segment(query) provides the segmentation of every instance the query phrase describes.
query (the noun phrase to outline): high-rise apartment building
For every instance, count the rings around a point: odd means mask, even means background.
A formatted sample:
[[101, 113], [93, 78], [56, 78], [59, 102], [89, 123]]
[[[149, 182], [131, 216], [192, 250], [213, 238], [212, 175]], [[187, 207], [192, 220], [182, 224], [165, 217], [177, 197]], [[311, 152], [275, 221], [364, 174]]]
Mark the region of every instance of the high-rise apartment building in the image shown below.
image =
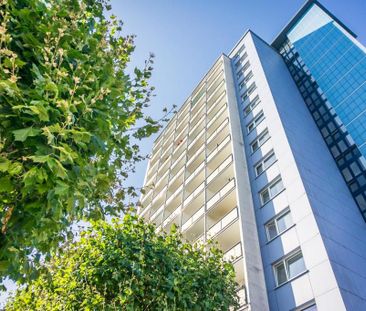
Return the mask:
[[364, 190], [365, 166], [363, 142], [366, 136], [362, 121], [366, 105], [364, 98], [366, 75], [361, 75], [365, 65], [365, 50], [354, 38], [352, 33], [316, 1], [308, 1], [270, 46], [252, 31], [247, 31], [229, 54], [220, 56], [155, 142], [145, 179], [148, 191], [141, 199], [141, 216], [157, 225], [157, 230], [168, 230], [174, 222], [187, 240], [193, 243], [215, 239], [235, 268], [242, 310], [308, 310], [366, 310], [366, 224], [364, 220]]

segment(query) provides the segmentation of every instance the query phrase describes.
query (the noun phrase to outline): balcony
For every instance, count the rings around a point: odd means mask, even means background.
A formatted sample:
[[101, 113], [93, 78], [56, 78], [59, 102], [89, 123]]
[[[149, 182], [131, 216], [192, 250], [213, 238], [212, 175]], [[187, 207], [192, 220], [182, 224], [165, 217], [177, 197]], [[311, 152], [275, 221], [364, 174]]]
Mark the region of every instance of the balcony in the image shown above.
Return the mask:
[[183, 237], [190, 242], [193, 242], [197, 240], [202, 238], [203, 240], [204, 230], [204, 217], [202, 216], [197, 220], [183, 232]]
[[216, 134], [212, 136], [208, 139], [207, 144], [208, 153], [209, 153], [213, 150], [228, 136], [230, 136], [230, 131], [228, 126], [223, 126], [221, 130], [217, 132], [216, 133]]
[[171, 173], [173, 176], [179, 172], [184, 165], [186, 161], [186, 152], [184, 151], [179, 157], [177, 160], [175, 160], [171, 167]]
[[213, 109], [214, 109], [218, 107], [222, 107], [223, 104], [226, 103], [226, 92], [224, 89], [222, 92], [214, 102], [211, 102], [209, 106], [207, 106], [207, 115], [211, 117], [212, 119], [212, 113]]
[[187, 151], [188, 158], [192, 158], [197, 151], [205, 144], [205, 132], [201, 130], [200, 134], [195, 137], [191, 142], [188, 147], [188, 153]]
[[211, 197], [207, 202], [207, 209], [209, 209], [211, 208], [217, 203], [221, 200], [235, 188], [235, 179], [231, 179], [224, 187], [222, 187], [220, 191]]
[[195, 90], [193, 94], [192, 94], [191, 111], [195, 105], [196, 105], [199, 100], [201, 100], [202, 96], [204, 96], [205, 92], [205, 84], [203, 81]]
[[192, 124], [193, 127], [190, 129], [189, 134], [189, 144], [200, 134], [204, 131], [205, 123], [203, 117], [201, 120], [197, 120], [198, 122]]
[[197, 102], [194, 106], [192, 106], [191, 113], [191, 117], [190, 119], [192, 124], [192, 120], [194, 120], [197, 116], [202, 115], [205, 111], [205, 98], [207, 98], [203, 95]]
[[169, 182], [168, 186], [170, 191], [175, 191], [173, 190], [179, 186], [183, 181], [184, 176], [183, 173], [185, 168], [183, 166], [176, 174], [172, 175], [172, 177], [170, 181]]
[[184, 202], [184, 206], [186, 206], [198, 195], [203, 191], [204, 187], [204, 181], [202, 184], [197, 187], [194, 191], [190, 193], [186, 193], [186, 196]]
[[178, 216], [180, 215], [182, 207], [180, 204], [171, 214], [165, 216], [164, 214], [165, 220], [163, 222], [162, 226], [165, 227], [169, 225], [169, 224], [173, 222], [174, 222], [178, 227], [180, 223], [179, 218]]
[[207, 238], [209, 239], [214, 237], [215, 236], [231, 224], [237, 219], [238, 219], [238, 209], [236, 208], [235, 207], [232, 211], [227, 214], [219, 221], [207, 231]]
[[219, 87], [225, 83], [224, 76], [223, 74], [222, 76], [215, 80], [210, 86], [207, 90], [207, 97], [209, 98]]
[[225, 116], [223, 117], [228, 117], [227, 109], [227, 105], [226, 101], [224, 101], [217, 106], [212, 109], [210, 114], [208, 116], [208, 120], [207, 127], [209, 130], [212, 125], [223, 115]]
[[188, 159], [186, 166], [187, 166], [187, 170], [190, 172], [192, 172], [204, 161], [205, 157], [205, 145], [201, 145], [201, 147], [189, 158]]
[[150, 219], [151, 222], [155, 222], [156, 224], [156, 218], [157, 220], [158, 216], [162, 216], [162, 213], [164, 209], [164, 206], [163, 205], [161, 206], [153, 213], [152, 214], [150, 218]]
[[194, 214], [183, 223], [182, 228], [182, 232], [186, 231], [189, 228], [199, 219], [204, 215], [204, 213], [205, 209], [203, 205], [201, 208], [197, 210]]
[[187, 125], [188, 125], [189, 121], [190, 114], [188, 110], [188, 112], [181, 121], [179, 121], [177, 125], [176, 132], [178, 133], [182, 132], [183, 128], [184, 130]]
[[174, 148], [172, 156], [173, 156], [173, 161], [175, 161], [183, 152], [186, 148], [187, 136], [183, 137], [185, 138], [175, 141]]
[[155, 193], [159, 193], [168, 182], [169, 172], [169, 170], [165, 170], [167, 171], [160, 177], [159, 175], [155, 184], [155, 185], [154, 189]]
[[222, 82], [207, 99], [207, 107], [211, 107], [222, 95], [222, 93], [226, 91], [224, 80], [222, 80]]
[[[186, 179], [185, 181], [185, 185], [189, 184], [197, 175], [202, 174], [204, 175], [204, 169], [203, 171], [205, 163], [203, 161]], [[188, 171], [187, 173], [189, 173]]]
[[181, 184], [173, 193], [169, 193], [168, 191], [167, 196], [166, 205], [168, 206], [178, 195], [182, 193], [183, 188], [183, 184]]
[[207, 85], [213, 84], [212, 83], [217, 78], [219, 70], [223, 70], [222, 63], [222, 61], [221, 60], [217, 62], [207, 75], [206, 78]]
[[[214, 128], [212, 125], [207, 131], [207, 135], [208, 139], [207, 140], [207, 144], [209, 144], [217, 135], [225, 130], [226, 130], [227, 133], [229, 133], [229, 120], [230, 119], [226, 118]], [[220, 119], [222, 118], [217, 118]], [[215, 124], [216, 126], [216, 123]]]
[[225, 261], [232, 262], [234, 262], [243, 255], [242, 250], [241, 242], [240, 242], [233, 247], [227, 251], [225, 253], [223, 257]]
[[208, 94], [210, 89], [212, 91], [214, 86], [217, 81], [223, 80], [225, 76], [224, 75], [224, 71], [222, 67], [221, 68], [217, 68], [217, 70], [211, 75], [209, 80], [207, 80], [207, 92]]
[[207, 158], [207, 162], [210, 162], [216, 155], [220, 153], [220, 151], [224, 149], [226, 146], [230, 144], [231, 140], [231, 135], [227, 135], [225, 139], [223, 139], [221, 143], [216, 145], [216, 147], [212, 149]]
[[153, 210], [154, 208], [154, 207], [162, 205], [164, 203], [166, 194], [167, 187], [165, 184], [165, 187], [158, 193], [156, 193], [156, 195], [153, 199], [151, 203], [152, 205]]
[[[233, 160], [233, 156], [230, 154], [215, 170], [210, 173], [209, 171], [208, 173], [209, 175], [207, 178], [207, 184], [209, 184], [215, 177], [219, 175], [231, 164]], [[208, 166], [208, 172], [209, 170], [210, 169]]]

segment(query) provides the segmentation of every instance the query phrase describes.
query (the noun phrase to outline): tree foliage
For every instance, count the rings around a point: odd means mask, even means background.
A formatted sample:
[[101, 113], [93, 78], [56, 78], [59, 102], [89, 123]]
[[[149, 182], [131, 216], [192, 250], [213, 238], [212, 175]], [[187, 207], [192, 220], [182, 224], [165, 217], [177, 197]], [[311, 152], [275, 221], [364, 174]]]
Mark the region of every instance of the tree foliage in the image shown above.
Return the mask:
[[206, 251], [203, 246], [193, 245], [182, 242], [181, 236], [175, 231], [169, 234], [163, 233], [155, 233], [155, 225], [145, 224], [142, 220], [132, 216], [126, 216], [122, 222], [115, 221], [111, 224], [101, 221], [94, 223], [93, 227], [83, 233], [79, 242], [70, 244], [62, 254], [53, 256], [49, 265], [39, 278], [17, 292], [15, 296], [9, 301], [6, 309], [10, 311], [45, 310], [132, 310], [228, 310], [230, 306], [237, 306], [237, 300], [235, 292], [234, 270], [232, 265], [222, 260], [222, 252], [214, 247]]
[[0, 0], [0, 219], [0, 277], [7, 275], [16, 279], [26, 276], [32, 276], [32, 267], [41, 259], [47, 259], [49, 250], [55, 247], [67, 237], [72, 238], [71, 224], [76, 221], [104, 218], [106, 214], [117, 215], [123, 208], [123, 201], [127, 192], [132, 193], [133, 189], [124, 189], [121, 183], [136, 162], [143, 159], [134, 141], [151, 135], [159, 129], [159, 124], [144, 113], [153, 89], [147, 84], [152, 72], [151, 59], [146, 62], [146, 67], [140, 70], [136, 68], [132, 77], [126, 73], [126, 67], [134, 49], [133, 36], [120, 36], [121, 24], [113, 15], [107, 19], [104, 14], [109, 5], [103, 0]]

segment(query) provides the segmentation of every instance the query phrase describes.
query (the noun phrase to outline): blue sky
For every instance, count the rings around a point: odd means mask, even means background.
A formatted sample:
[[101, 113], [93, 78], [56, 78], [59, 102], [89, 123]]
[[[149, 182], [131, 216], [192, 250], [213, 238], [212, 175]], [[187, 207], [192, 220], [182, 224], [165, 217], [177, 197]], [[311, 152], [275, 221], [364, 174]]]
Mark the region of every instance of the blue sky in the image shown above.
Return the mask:
[[[151, 103], [150, 114], [156, 118], [161, 117], [163, 107], [175, 104], [180, 106], [221, 53], [227, 53], [241, 37], [245, 30], [249, 28], [270, 43], [305, 1], [301, 0], [112, 0], [112, 13], [124, 21], [125, 25], [123, 33], [137, 35], [136, 42], [136, 50], [132, 59], [132, 66], [143, 66], [145, 60], [151, 51], [156, 55], [155, 68], [151, 82], [156, 88], [156, 96]], [[321, 3], [358, 35], [361, 43], [366, 44], [366, 0], [322, 0]], [[130, 178], [129, 182], [136, 186], [142, 186], [147, 163], [141, 163], [137, 168], [136, 174]], [[148, 153], [151, 149], [155, 136], [143, 142], [143, 151]], [[0, 303], [5, 301], [6, 293], [0, 296]], [[15, 284], [10, 284], [13, 289]]]
[[[164, 106], [181, 105], [221, 53], [228, 53], [245, 31], [249, 28], [270, 43], [305, 1], [303, 0], [154, 0], [112, 0], [112, 12], [125, 22], [124, 33], [136, 34], [136, 50], [132, 59], [132, 65], [142, 66], [150, 51], [156, 55], [155, 62], [155, 68], [151, 82], [156, 88], [156, 96], [151, 103], [150, 114], [156, 118], [161, 116], [161, 111]], [[322, 4], [358, 35], [361, 43], [366, 44], [366, 0], [319, 0]], [[130, 183], [136, 186], [142, 185], [147, 163], [141, 163], [137, 168], [136, 174], [129, 179]], [[151, 149], [155, 136], [143, 142], [143, 151], [148, 153]]]

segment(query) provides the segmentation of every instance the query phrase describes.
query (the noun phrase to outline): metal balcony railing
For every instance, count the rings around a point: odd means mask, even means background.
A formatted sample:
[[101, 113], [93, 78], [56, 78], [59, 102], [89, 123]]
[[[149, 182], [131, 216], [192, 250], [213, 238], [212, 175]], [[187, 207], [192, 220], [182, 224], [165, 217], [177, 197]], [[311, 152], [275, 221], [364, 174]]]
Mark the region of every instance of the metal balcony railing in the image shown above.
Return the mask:
[[209, 209], [211, 208], [218, 202], [223, 198], [230, 192], [235, 188], [235, 179], [233, 179], [230, 181], [217, 193], [207, 202], [207, 209]]
[[183, 184], [181, 185], [176, 189], [172, 195], [170, 195], [166, 201], [166, 205], [168, 205], [178, 194], [182, 192], [183, 186]]
[[164, 227], [168, 224], [181, 212], [182, 206], [183, 205], [179, 205], [164, 221], [163, 223], [163, 227]]
[[164, 207], [164, 205], [161, 206], [161, 207], [156, 210], [150, 218], [150, 221], [152, 221], [163, 211]]
[[231, 141], [231, 137], [230, 134], [219, 144], [218, 144], [216, 148], [209, 154], [207, 158], [207, 162], [208, 162], [213, 158], [214, 158], [216, 154], [217, 154]]
[[196, 152], [192, 157], [192, 158], [189, 159], [186, 164], [188, 166], [201, 154], [205, 147], [203, 144]]
[[242, 256], [242, 249], [240, 241], [238, 244], [237, 244], [225, 253], [223, 257], [225, 261], [233, 262], [234, 261]]
[[208, 122], [207, 127], [208, 128], [224, 113], [225, 110], [226, 112], [227, 107], [227, 103], [225, 102], [221, 107], [219, 110], [212, 119]]
[[207, 184], [209, 183], [225, 169], [228, 165], [232, 163], [232, 155], [231, 155], [225, 159], [211, 174], [207, 177]]
[[204, 160], [194, 171], [185, 181], [185, 185], [186, 185], [195, 177], [199, 174], [204, 167], [205, 165]]
[[186, 230], [200, 218], [204, 213], [204, 206], [203, 206], [193, 214], [182, 226], [182, 232], [184, 232]]
[[204, 182], [202, 183], [184, 200], [184, 206], [188, 205], [194, 198], [195, 197], [201, 192], [203, 191], [204, 187]]
[[207, 140], [207, 144], [208, 144], [215, 138], [217, 134], [221, 132], [227, 125], [228, 127], [229, 121], [229, 120], [230, 119], [226, 118], [209, 137]]
[[221, 231], [236, 219], [238, 218], [238, 211], [236, 207], [234, 209], [225, 216], [207, 231], [207, 238], [211, 238], [218, 234]]

